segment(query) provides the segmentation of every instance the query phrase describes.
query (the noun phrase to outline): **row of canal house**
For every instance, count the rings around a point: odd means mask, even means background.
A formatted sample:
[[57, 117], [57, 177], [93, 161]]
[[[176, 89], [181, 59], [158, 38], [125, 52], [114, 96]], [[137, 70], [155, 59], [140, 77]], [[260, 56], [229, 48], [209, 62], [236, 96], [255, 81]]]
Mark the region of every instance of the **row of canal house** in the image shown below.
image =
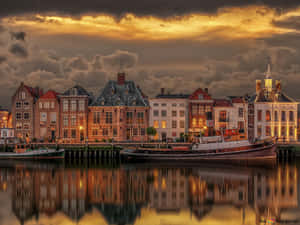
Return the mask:
[[256, 91], [253, 95], [239, 96], [230, 96], [220, 99], [213, 98], [206, 87], [204, 90], [200, 88], [190, 94], [166, 94], [164, 89], [154, 98], [150, 99], [150, 125], [156, 128], [158, 132], [155, 139], [167, 140], [182, 139], [183, 134], [187, 134], [191, 137], [200, 135], [209, 136], [217, 135], [222, 132], [228, 138], [241, 139], [248, 138], [252, 140], [256, 138], [277, 137], [284, 141], [297, 141], [299, 138], [298, 132], [299, 108], [299, 103], [285, 94], [282, 90], [281, 85], [281, 81], [278, 80], [274, 81], [271, 75], [270, 65], [265, 75], [264, 85], [261, 80], [256, 80]]
[[34, 139], [48, 141], [55, 141], [59, 138], [61, 142], [68, 143], [82, 142], [88, 139], [90, 141], [99, 141], [111, 139], [118, 141], [135, 141], [146, 140], [146, 129], [149, 125], [149, 106], [148, 99], [141, 90], [133, 81], [127, 81], [125, 78], [125, 73], [119, 73], [117, 79], [109, 81], [98, 97], [94, 100], [91, 94], [81, 87], [77, 85], [69, 89], [63, 93], [58, 93], [52, 90], [50, 90], [45, 93], [39, 88], [32, 88], [22, 83], [17, 90], [12, 99], [12, 124], [15, 129], [16, 137], [29, 140]]
[[50, 140], [54, 141], [58, 138], [64, 143], [82, 142], [88, 139], [90, 142], [112, 139], [116, 141], [142, 141], [147, 140], [146, 129], [152, 125], [157, 131], [156, 140], [174, 140], [192, 138], [199, 135], [210, 136], [218, 135], [222, 132], [228, 138], [248, 139], [263, 138], [274, 136], [278, 137], [285, 141], [293, 141], [298, 140], [298, 102], [286, 95], [282, 90], [280, 81], [273, 81], [269, 65], [263, 84], [261, 80], [256, 80], [256, 91], [253, 95], [239, 96], [230, 96], [219, 99], [213, 98], [207, 88], [199, 88], [192, 93], [184, 94], [167, 93], [163, 87], [160, 94], [150, 100], [135, 83], [125, 79], [125, 73], [119, 73], [116, 80], [109, 81], [96, 99], [83, 88], [77, 85], [62, 93], [58, 93], [52, 90], [43, 93], [42, 89], [29, 87], [22, 83], [14, 95], [12, 101], [12, 126], [15, 130], [16, 137], [27, 139]]

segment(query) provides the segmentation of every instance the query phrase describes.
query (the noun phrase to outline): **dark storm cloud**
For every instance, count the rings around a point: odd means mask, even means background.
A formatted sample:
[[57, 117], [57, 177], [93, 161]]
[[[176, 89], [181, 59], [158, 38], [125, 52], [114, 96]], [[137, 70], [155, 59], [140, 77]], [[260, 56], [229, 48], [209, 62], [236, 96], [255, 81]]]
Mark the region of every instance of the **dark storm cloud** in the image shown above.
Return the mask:
[[11, 32], [11, 38], [15, 40], [25, 41], [26, 33], [22, 31], [20, 32]]
[[24, 1], [16, 0], [1, 0], [0, 14], [2, 17], [11, 15], [29, 13], [33, 13], [56, 12], [66, 14], [78, 15], [86, 13], [107, 13], [119, 17], [127, 13], [133, 13], [140, 16], [149, 15], [153, 15], [163, 17], [182, 15], [189, 14], [193, 12], [203, 12], [212, 13], [223, 7], [256, 5], [263, 5], [283, 10], [295, 7], [300, 5], [298, 0], [239, 0], [213, 0], [207, 1], [191, 0], [187, 1], [177, 0], [151, 0], [147, 1], [135, 0], [85, 0], [86, 1], [78, 0], [28, 0]]
[[28, 52], [26, 48], [26, 46], [25, 48], [22, 44], [18, 43], [14, 43], [10, 46], [9, 51], [10, 53], [21, 58], [26, 58], [28, 56]]
[[300, 30], [300, 16], [292, 16], [290, 17], [289, 17], [283, 20], [274, 20], [273, 23], [274, 25], [279, 27], [292, 29], [299, 30]]

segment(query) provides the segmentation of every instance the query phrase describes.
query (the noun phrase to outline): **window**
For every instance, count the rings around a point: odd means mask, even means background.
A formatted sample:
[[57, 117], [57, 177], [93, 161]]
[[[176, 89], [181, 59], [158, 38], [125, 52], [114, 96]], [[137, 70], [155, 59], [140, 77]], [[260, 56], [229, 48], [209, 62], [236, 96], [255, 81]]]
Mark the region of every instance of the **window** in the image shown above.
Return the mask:
[[69, 107], [68, 104], [68, 100], [64, 100], [63, 103], [63, 111], [66, 112], [70, 109], [67, 108]]
[[185, 115], [185, 111], [184, 110], [180, 110], [180, 117], [184, 117]]
[[173, 109], [172, 113], [172, 117], [177, 117], [177, 111], [174, 111]]
[[29, 128], [29, 124], [28, 123], [24, 123], [23, 125], [23, 129], [28, 130]]
[[177, 135], [177, 133], [176, 132], [172, 132], [172, 137], [176, 137]]
[[219, 122], [226, 122], [227, 120], [227, 115], [226, 117], [227, 112], [225, 111], [220, 111], [219, 114]]
[[244, 133], [244, 122], [242, 121], [238, 121], [238, 127], [239, 133]]
[[133, 135], [136, 136], [138, 135], [138, 129], [137, 128], [133, 128]]
[[68, 130], [66, 129], [65, 128], [63, 132], [64, 138], [68, 138]]
[[292, 127], [289, 127], [289, 136], [292, 137], [294, 136], [294, 127], [290, 126]]
[[144, 112], [138, 112], [137, 115], [138, 119], [138, 123], [141, 123], [139, 124], [144, 123]]
[[117, 128], [113, 128], [113, 136], [117, 136], [118, 135], [118, 131]]
[[126, 119], [127, 123], [133, 123], [133, 112], [127, 112], [126, 115]]
[[51, 101], [50, 104], [51, 109], [54, 109], [55, 107], [55, 102], [53, 101]]
[[174, 103], [173, 102], [172, 107], [176, 107], [177, 105], [178, 104]]
[[76, 115], [72, 115], [71, 118], [71, 126], [76, 126]]
[[24, 102], [23, 104], [25, 109], [28, 109], [29, 107], [29, 102]]
[[50, 105], [49, 102], [45, 102], [44, 104], [44, 108], [47, 109], [49, 109]]
[[154, 125], [153, 123], [154, 128], [157, 128], [155, 129], [159, 128], [159, 121], [158, 120], [154, 120]]
[[94, 112], [93, 115], [93, 123], [96, 124], [100, 123], [100, 112]]
[[46, 122], [47, 120], [47, 113], [45, 112], [41, 112], [40, 115], [40, 122]]
[[185, 121], [181, 120], [180, 123], [180, 128], [185, 128]]
[[276, 125], [274, 128], [274, 136], [277, 137], [278, 135], [278, 127]]
[[283, 111], [281, 113], [281, 121], [286, 121], [286, 113], [287, 112]]
[[84, 100], [80, 100], [79, 103], [79, 111], [84, 111], [85, 109], [85, 101]]
[[266, 131], [265, 129], [266, 136], [271, 136], [271, 127], [269, 126], [267, 126], [265, 127]]
[[51, 112], [50, 115], [50, 119], [51, 123], [56, 123], [57, 115], [56, 117], [56, 112]]
[[112, 112], [106, 112], [106, 116], [105, 120], [106, 118], [106, 123], [108, 124], [112, 124]]
[[257, 136], [260, 137], [261, 137], [262, 133], [262, 128], [260, 124], [258, 127], [257, 125]]
[[261, 121], [262, 121], [262, 110], [257, 110], [257, 117], [258, 119], [256, 120]]
[[92, 131], [92, 135], [95, 136], [99, 135], [98, 134], [98, 130], [97, 129], [93, 129]]
[[24, 99], [26, 98], [26, 94], [23, 90], [23, 92], [21, 92], [21, 98]]
[[195, 127], [196, 127], [197, 123], [197, 122], [196, 118], [193, 118], [192, 121], [192, 126]]
[[16, 118], [17, 120], [22, 119], [22, 113], [16, 113]]
[[72, 129], [71, 132], [71, 138], [76, 138], [76, 129]]
[[39, 108], [42, 109], [43, 107], [43, 103], [41, 102], [39, 102]]
[[166, 110], [162, 110], [161, 112], [161, 116], [164, 117], [168, 116], [167, 115], [167, 111]]
[[22, 129], [22, 123], [18, 122], [16, 124], [16, 129]]
[[286, 130], [285, 126], [282, 126], [281, 129], [281, 136], [285, 137], [286, 135]]
[[27, 112], [25, 112], [24, 115], [24, 119], [28, 120], [29, 118], [30, 120], [30, 114]]
[[146, 134], [145, 128], [141, 128], [140, 131], [140, 135], [143, 136]]
[[199, 100], [202, 100], [203, 98], [203, 94], [199, 94], [198, 97]]
[[108, 128], [103, 128], [103, 136], [108, 136], [109, 132], [108, 133]]
[[153, 106], [159, 106], [159, 104], [158, 103], [154, 103]]
[[174, 120], [172, 122], [172, 128], [176, 129], [177, 127], [177, 122], [178, 121]]
[[16, 102], [16, 108], [21, 108], [22, 106], [21, 102]]
[[164, 107], [168, 105], [166, 103], [162, 103], [162, 104], [160, 105]]
[[76, 100], [72, 100], [71, 103], [71, 111], [73, 111], [73, 112], [77, 110], [77, 104]]
[[267, 110], [266, 113], [266, 120], [267, 122], [271, 121], [271, 114], [269, 110]]
[[161, 126], [162, 128], [166, 128], [166, 121], [161, 121]]
[[153, 112], [153, 116], [159, 116], [159, 111], [158, 110], [154, 110]]
[[192, 105], [192, 115], [197, 115], [197, 114], [198, 108], [197, 110], [197, 105]]
[[278, 111], [275, 111], [275, 120], [277, 123], [278, 119]]
[[180, 107], [184, 107], [186, 105], [184, 103], [180, 103]]
[[244, 108], [240, 108], [239, 107], [238, 112], [239, 117], [243, 117], [244, 112], [243, 109]]
[[63, 124], [64, 126], [68, 126], [68, 117], [69, 116], [65, 115], [63, 117]]
[[289, 121], [294, 121], [294, 115], [293, 111], [289, 111]]

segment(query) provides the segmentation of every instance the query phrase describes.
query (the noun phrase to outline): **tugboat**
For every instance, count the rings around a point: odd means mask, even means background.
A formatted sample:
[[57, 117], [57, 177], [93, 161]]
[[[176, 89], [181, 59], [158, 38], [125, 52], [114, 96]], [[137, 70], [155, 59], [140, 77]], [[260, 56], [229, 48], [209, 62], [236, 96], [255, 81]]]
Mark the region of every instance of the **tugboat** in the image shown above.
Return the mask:
[[64, 157], [64, 153], [65, 153], [64, 149], [57, 149], [59, 150], [53, 149], [49, 149], [47, 148], [32, 150], [29, 145], [25, 144], [17, 144], [19, 145], [15, 145], [15, 148], [13, 152], [0, 152], [0, 159], [63, 159]]
[[251, 144], [248, 140], [232, 141], [225, 142], [221, 136], [221, 141], [212, 143], [205, 143], [201, 140], [197, 143], [192, 144], [191, 146], [185, 147], [176, 147], [169, 149], [154, 149], [148, 148], [128, 149], [124, 150], [120, 153], [128, 160], [143, 161], [190, 161], [201, 161], [205, 160], [229, 162], [253, 162], [275, 160], [276, 158], [276, 146], [275, 139], [268, 139], [257, 141]]

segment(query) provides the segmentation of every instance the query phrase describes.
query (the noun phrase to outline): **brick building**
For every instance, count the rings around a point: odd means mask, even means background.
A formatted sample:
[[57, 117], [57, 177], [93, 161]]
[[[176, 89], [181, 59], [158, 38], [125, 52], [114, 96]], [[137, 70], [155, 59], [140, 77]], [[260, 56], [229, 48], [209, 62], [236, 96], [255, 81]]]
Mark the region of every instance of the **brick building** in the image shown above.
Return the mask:
[[60, 134], [61, 140], [65, 143], [83, 142], [87, 136], [88, 105], [91, 100], [91, 96], [85, 89], [80, 86], [76, 85], [65, 92], [59, 96], [60, 100], [60, 117], [59, 121], [60, 125]]
[[203, 89], [200, 88], [190, 95], [189, 100], [189, 134], [191, 134], [191, 136], [197, 136], [201, 133], [200, 132], [204, 133], [205, 136], [209, 136], [213, 135], [213, 126], [214, 128], [213, 119], [213, 107], [214, 101], [209, 93], [207, 88], [203, 90]]
[[39, 87], [33, 88], [26, 85], [22, 82], [16, 91], [12, 98], [12, 125], [16, 130], [15, 134], [18, 138], [30, 140], [34, 137], [34, 130], [35, 132], [34, 126], [35, 122], [34, 117], [35, 117], [34, 110], [37, 99], [42, 95], [42, 91]]
[[35, 137], [39, 140], [55, 141], [60, 135], [59, 129], [60, 125], [59, 120], [60, 110], [60, 106], [57, 92], [50, 90], [49, 91], [40, 97], [35, 105]]
[[146, 130], [149, 124], [149, 111], [150, 109], [147, 97], [143, 93], [139, 87], [132, 81], [125, 80], [125, 73], [119, 73], [118, 76], [117, 81], [112, 80], [107, 83], [104, 89], [96, 100], [89, 106], [88, 137], [89, 141], [99, 141], [111, 139], [118, 141], [125, 141], [129, 140], [134, 141], [141, 141], [147, 139]]

